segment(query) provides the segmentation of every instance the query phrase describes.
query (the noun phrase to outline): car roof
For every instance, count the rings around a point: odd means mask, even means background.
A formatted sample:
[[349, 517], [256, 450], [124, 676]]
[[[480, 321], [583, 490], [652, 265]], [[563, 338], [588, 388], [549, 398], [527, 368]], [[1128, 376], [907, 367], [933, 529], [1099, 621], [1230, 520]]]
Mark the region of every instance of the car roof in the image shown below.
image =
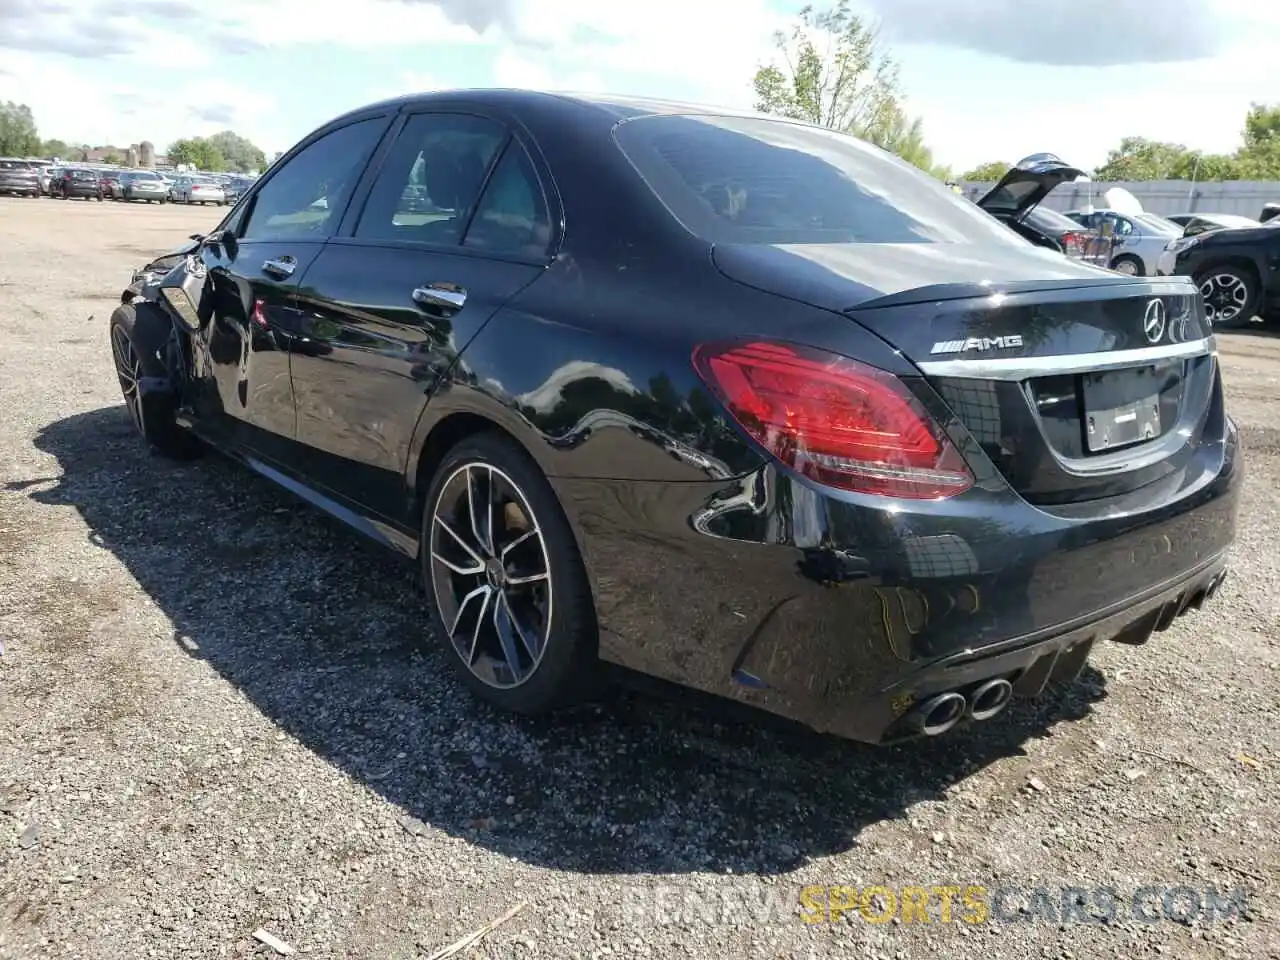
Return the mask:
[[787, 118], [722, 106], [646, 97], [591, 93], [551, 92], [509, 88], [468, 88], [414, 93], [371, 103], [346, 113], [337, 120], [375, 110], [397, 109], [440, 102], [463, 100], [509, 109], [516, 109], [552, 105], [574, 105], [603, 113], [619, 120], [643, 116], [692, 114], [765, 118], [770, 120], [795, 123]]

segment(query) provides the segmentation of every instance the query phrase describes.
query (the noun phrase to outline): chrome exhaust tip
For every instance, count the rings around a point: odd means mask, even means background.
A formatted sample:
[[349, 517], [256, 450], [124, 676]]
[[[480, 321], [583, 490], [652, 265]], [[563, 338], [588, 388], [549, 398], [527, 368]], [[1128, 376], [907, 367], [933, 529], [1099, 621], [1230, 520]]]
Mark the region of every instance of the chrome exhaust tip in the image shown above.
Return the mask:
[[997, 678], [984, 682], [972, 692], [968, 702], [968, 717], [978, 721], [987, 720], [999, 714], [1008, 704], [1012, 698], [1013, 690], [1012, 684], [1005, 678]]
[[909, 714], [908, 719], [911, 726], [918, 732], [926, 736], [936, 736], [946, 732], [964, 717], [967, 704], [965, 697], [959, 693], [947, 692], [935, 696], [925, 701]]

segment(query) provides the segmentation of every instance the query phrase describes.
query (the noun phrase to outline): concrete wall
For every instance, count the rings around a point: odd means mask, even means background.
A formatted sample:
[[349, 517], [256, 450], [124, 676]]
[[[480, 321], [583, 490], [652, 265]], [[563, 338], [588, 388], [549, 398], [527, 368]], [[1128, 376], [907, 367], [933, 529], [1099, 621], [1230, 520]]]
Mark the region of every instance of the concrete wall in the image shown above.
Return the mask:
[[[1147, 181], [1143, 182], [1083, 182], [1062, 185], [1051, 193], [1044, 202], [1047, 207], [1059, 210], [1077, 209], [1086, 205], [1103, 206], [1105, 191], [1113, 187], [1122, 187], [1132, 193], [1148, 211], [1166, 215], [1198, 211], [1236, 214], [1256, 218], [1266, 202], [1280, 202], [1280, 181], [1241, 181], [1193, 183], [1189, 181]], [[995, 184], [964, 181], [960, 183], [968, 197], [977, 200]]]

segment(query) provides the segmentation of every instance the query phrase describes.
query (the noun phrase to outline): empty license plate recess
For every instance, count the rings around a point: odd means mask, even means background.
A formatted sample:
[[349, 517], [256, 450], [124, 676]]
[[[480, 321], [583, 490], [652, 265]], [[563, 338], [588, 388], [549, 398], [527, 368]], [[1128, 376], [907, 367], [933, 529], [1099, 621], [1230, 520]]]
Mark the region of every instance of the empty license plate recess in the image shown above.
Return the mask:
[[1099, 452], [1156, 438], [1161, 435], [1161, 391], [1166, 384], [1169, 371], [1153, 366], [1087, 374], [1083, 375], [1083, 397], [1087, 449], [1091, 452]]

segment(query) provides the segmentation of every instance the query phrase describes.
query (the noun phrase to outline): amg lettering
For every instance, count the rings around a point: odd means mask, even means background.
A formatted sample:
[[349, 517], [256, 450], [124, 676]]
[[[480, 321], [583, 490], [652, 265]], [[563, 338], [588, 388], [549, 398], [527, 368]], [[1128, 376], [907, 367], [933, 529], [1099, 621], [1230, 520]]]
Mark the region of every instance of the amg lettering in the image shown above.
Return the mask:
[[1023, 346], [1023, 336], [1018, 334], [1010, 335], [942, 341], [935, 343], [931, 349], [931, 354], [942, 354], [972, 351], [984, 351], [994, 349], [1009, 349]]

